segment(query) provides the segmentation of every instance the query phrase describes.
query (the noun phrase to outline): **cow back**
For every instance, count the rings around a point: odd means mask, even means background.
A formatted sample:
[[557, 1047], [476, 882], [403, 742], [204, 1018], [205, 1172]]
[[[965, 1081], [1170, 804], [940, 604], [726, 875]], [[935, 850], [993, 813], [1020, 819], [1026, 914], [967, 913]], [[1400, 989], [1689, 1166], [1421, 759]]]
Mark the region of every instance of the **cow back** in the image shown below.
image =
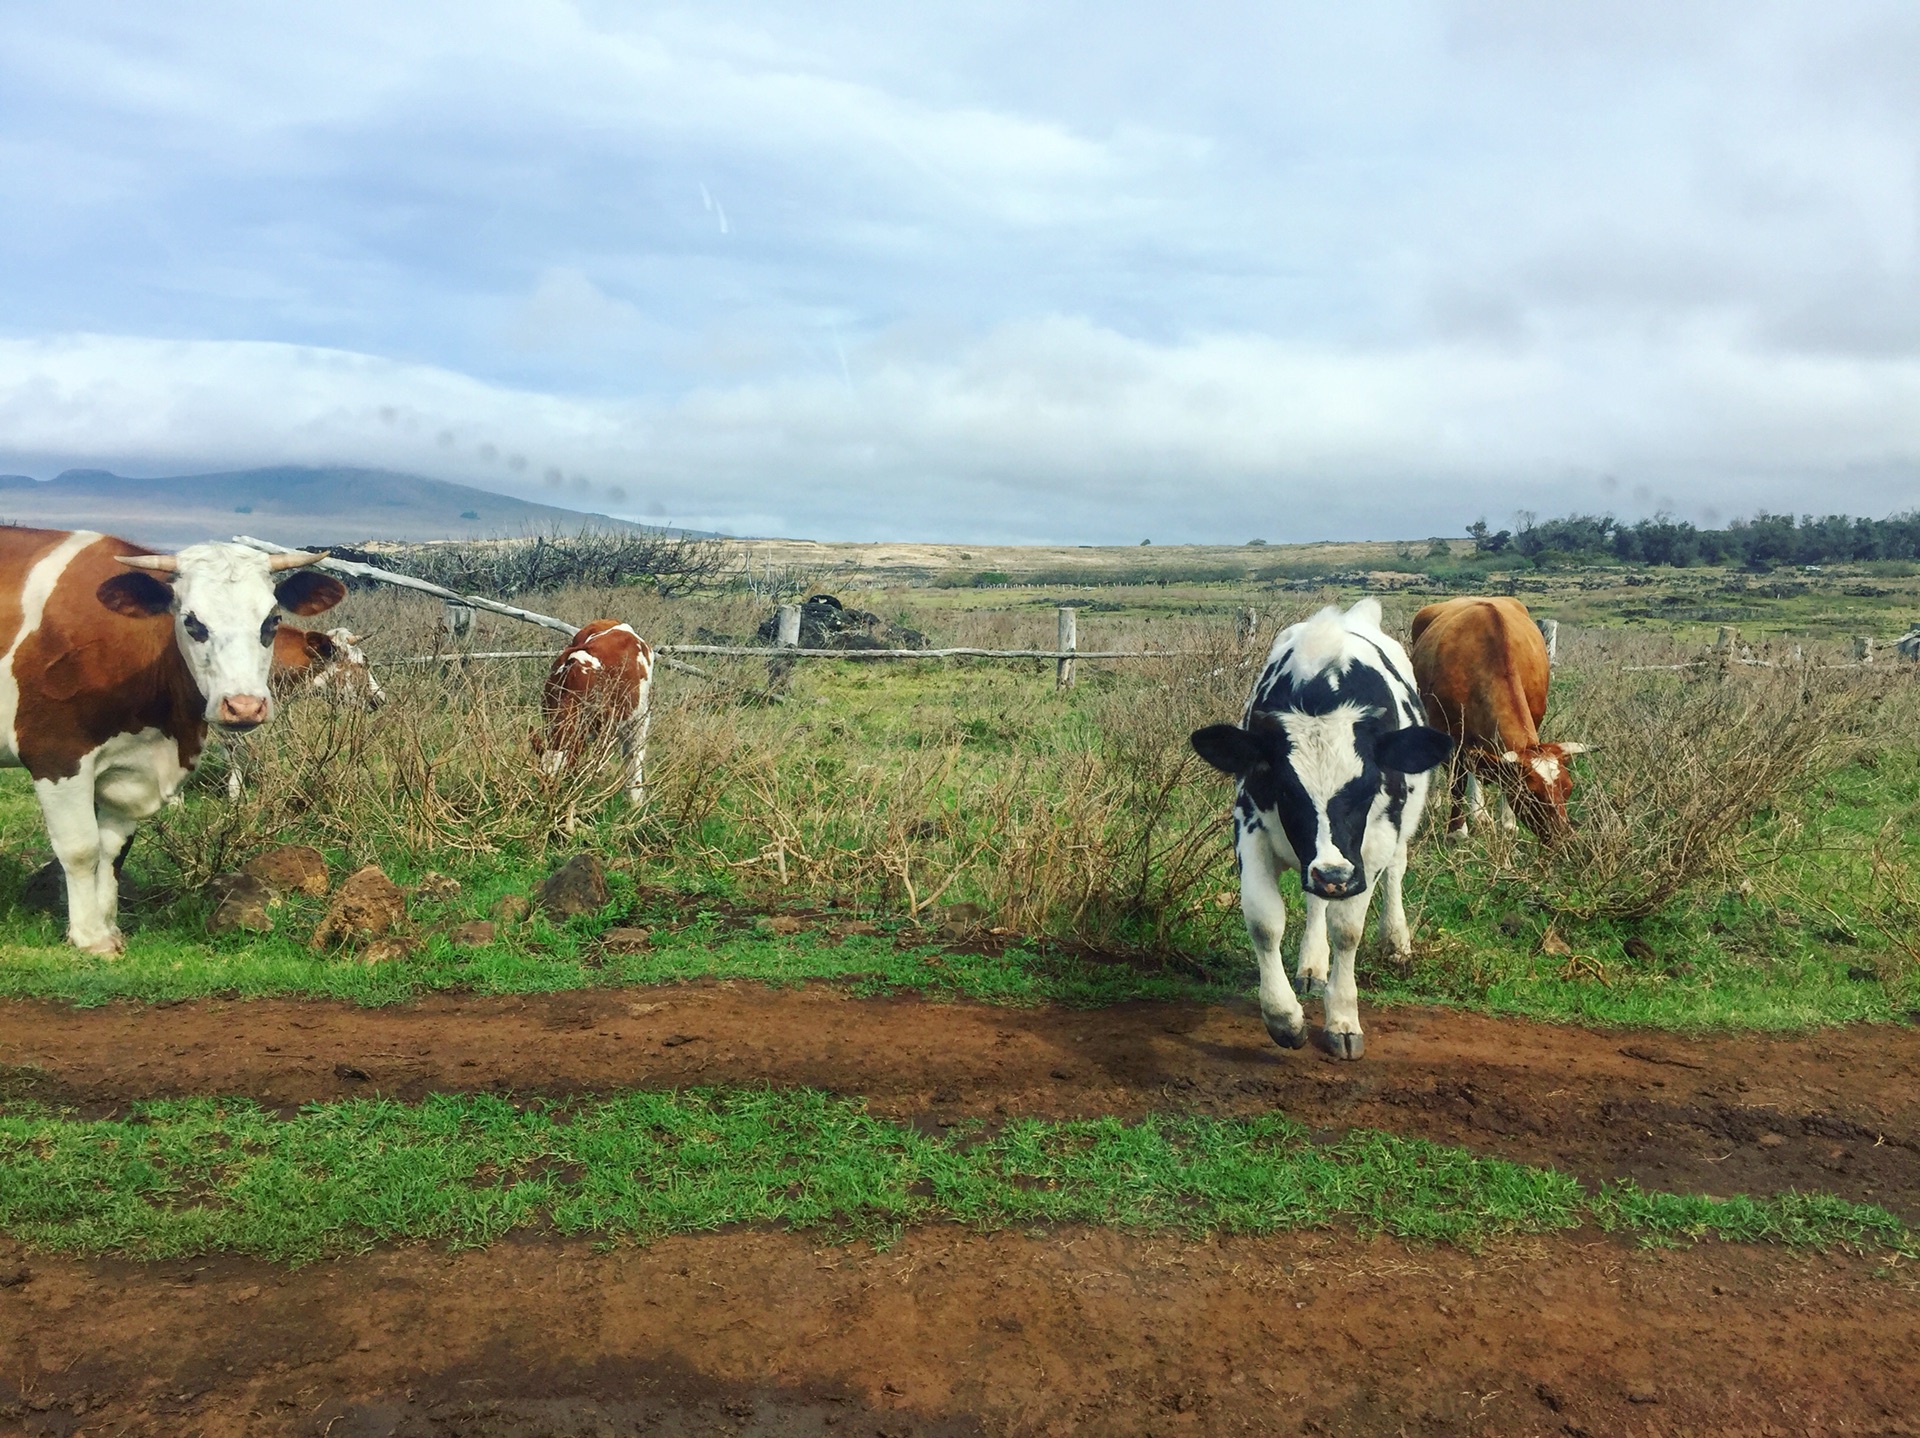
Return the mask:
[[1524, 604], [1510, 597], [1455, 598], [1424, 607], [1413, 619], [1412, 665], [1428, 722], [1449, 732], [1459, 744], [1502, 750], [1521, 750], [1536, 744], [1547, 701], [1549, 661], [1545, 643]]

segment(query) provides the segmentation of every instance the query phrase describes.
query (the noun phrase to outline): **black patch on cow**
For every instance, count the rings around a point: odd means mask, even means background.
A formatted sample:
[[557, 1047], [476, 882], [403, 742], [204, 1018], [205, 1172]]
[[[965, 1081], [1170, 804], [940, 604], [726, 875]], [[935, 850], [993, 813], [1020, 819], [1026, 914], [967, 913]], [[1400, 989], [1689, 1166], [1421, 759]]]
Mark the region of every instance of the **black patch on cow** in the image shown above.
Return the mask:
[[96, 598], [109, 610], [128, 617], [146, 618], [168, 613], [175, 599], [172, 588], [146, 571], [135, 570], [110, 578], [96, 589]]
[[277, 584], [275, 591], [277, 603], [289, 612], [303, 617], [319, 613], [331, 608], [346, 597], [346, 587], [336, 577], [307, 568], [295, 570]]

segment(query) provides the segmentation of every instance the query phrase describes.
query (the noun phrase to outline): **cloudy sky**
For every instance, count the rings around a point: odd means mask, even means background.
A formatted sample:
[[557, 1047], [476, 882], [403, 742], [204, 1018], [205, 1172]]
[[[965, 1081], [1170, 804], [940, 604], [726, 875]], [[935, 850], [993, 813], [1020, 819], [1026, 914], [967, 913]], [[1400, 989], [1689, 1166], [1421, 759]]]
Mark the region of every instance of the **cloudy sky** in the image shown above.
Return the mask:
[[1876, 514], [1920, 505], [1920, 8], [1909, 0], [1392, 3], [807, 3], [643, 5], [496, 0], [139, 5], [70, 1], [0, 8], [0, 469], [46, 476], [76, 464], [149, 475], [292, 461], [386, 466], [645, 519], [824, 538], [1166, 542], [1458, 534], [1474, 515], [1594, 509], [1721, 520], [1763, 507]]

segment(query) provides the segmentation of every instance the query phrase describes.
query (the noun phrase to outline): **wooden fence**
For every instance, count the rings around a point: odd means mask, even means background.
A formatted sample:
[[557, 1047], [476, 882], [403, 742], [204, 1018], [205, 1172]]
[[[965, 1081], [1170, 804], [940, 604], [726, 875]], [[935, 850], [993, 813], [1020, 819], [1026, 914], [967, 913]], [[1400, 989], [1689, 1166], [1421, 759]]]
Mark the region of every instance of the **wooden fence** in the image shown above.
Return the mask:
[[[738, 646], [703, 644], [664, 644], [652, 646], [667, 667], [711, 679], [713, 675], [674, 656], [688, 655], [766, 659], [774, 663], [819, 658], [862, 661], [963, 658], [1054, 660], [1057, 683], [1060, 688], [1074, 687], [1076, 660], [1124, 660], [1166, 658], [1194, 652], [1175, 650], [1079, 650], [1077, 640], [1077, 607], [1061, 606], [1057, 614], [1057, 647], [1053, 650], [952, 647], [937, 649], [864, 649], [802, 648], [799, 643], [802, 605], [785, 604], [778, 606], [774, 646]], [[384, 583], [439, 597], [444, 605], [442, 629], [453, 638], [471, 634], [474, 611], [494, 613], [572, 636], [581, 626], [573, 622], [477, 595], [463, 595], [437, 584], [367, 564], [325, 556], [318, 566], [352, 577]], [[467, 661], [553, 659], [559, 650], [523, 650], [519, 651], [460, 651], [387, 660], [387, 664], [406, 665]], [[268, 553], [290, 553], [287, 547], [248, 536], [234, 536], [234, 542]], [[1258, 621], [1254, 611], [1247, 609], [1238, 621], [1243, 639], [1251, 639]]]

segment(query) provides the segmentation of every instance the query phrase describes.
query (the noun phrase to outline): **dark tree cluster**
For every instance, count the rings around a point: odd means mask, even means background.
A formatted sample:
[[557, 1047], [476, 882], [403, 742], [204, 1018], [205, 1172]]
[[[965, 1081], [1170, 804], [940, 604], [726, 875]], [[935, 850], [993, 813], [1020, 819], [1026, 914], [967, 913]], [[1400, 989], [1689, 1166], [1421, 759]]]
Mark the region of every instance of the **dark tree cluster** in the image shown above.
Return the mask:
[[1780, 566], [1891, 560], [1920, 560], [1920, 511], [1877, 520], [1839, 515], [1798, 517], [1762, 511], [1751, 519], [1734, 521], [1724, 529], [1704, 529], [1664, 514], [1625, 525], [1611, 516], [1577, 514], [1543, 521], [1521, 514], [1516, 531], [1490, 531], [1484, 518], [1467, 527], [1477, 552], [1498, 554], [1510, 550], [1536, 563], [1612, 559], [1625, 562], [1665, 566], [1722, 565], [1764, 570]]

